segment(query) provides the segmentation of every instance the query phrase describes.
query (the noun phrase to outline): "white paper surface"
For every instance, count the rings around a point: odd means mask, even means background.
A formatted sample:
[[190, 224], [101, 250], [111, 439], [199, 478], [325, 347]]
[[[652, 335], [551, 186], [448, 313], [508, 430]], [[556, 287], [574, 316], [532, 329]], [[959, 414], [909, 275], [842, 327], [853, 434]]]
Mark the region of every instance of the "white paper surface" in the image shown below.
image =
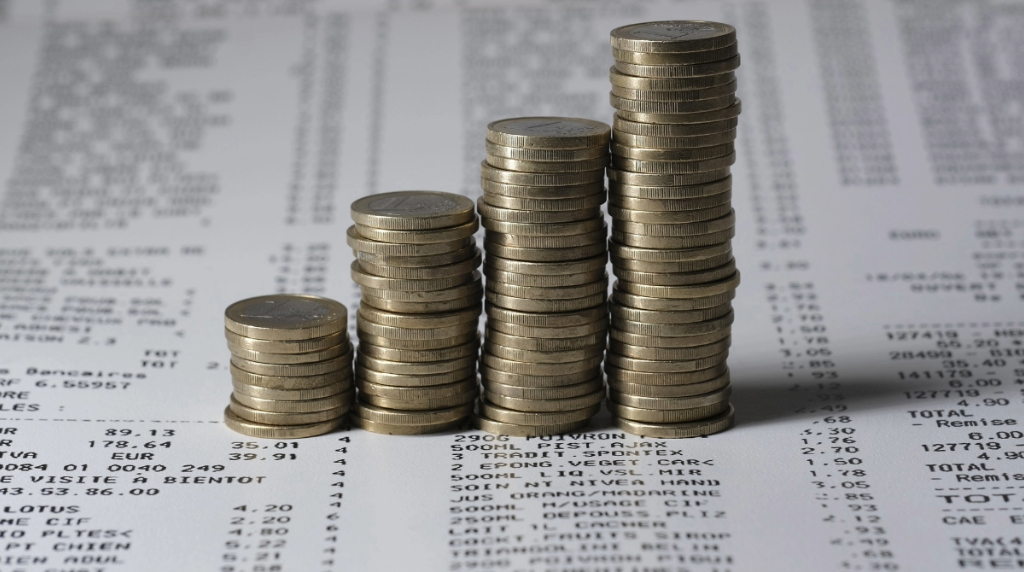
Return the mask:
[[[1024, 71], [1023, 4], [997, 1], [559, 2], [513, 7], [510, 3], [96, 2], [0, 1], [0, 468], [0, 571], [316, 571], [339, 570], [658, 571], [987, 570], [1024, 568]], [[712, 438], [672, 441], [636, 438], [612, 428], [606, 412], [584, 433], [545, 439], [506, 439], [474, 431], [426, 437], [388, 437], [353, 430], [301, 441], [260, 441], [232, 433], [220, 421], [230, 390], [221, 314], [227, 303], [276, 290], [310, 292], [357, 304], [344, 237], [350, 201], [367, 193], [411, 188], [455, 191], [476, 198], [485, 123], [508, 116], [558, 114], [610, 121], [607, 32], [621, 24], [658, 19], [713, 19], [736, 24], [743, 60], [738, 76], [743, 106], [733, 195], [739, 222], [734, 247], [745, 279], [736, 298], [731, 357], [737, 427]]]

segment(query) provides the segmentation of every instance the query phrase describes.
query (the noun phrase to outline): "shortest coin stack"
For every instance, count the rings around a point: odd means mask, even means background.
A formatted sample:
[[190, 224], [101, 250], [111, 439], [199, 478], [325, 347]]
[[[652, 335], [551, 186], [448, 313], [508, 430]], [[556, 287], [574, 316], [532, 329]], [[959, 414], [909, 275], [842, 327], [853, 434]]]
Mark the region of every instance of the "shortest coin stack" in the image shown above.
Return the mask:
[[309, 295], [282, 294], [249, 298], [230, 305], [225, 312], [225, 333], [232, 356], [230, 368], [233, 388], [230, 404], [225, 410], [225, 422], [231, 429], [251, 437], [286, 439], [309, 437], [327, 433], [342, 425], [353, 402], [352, 369], [353, 350], [347, 334], [347, 308], [340, 303], [330, 299]]
[[482, 291], [480, 272], [481, 254], [472, 237], [479, 225], [471, 200], [461, 195], [432, 191], [400, 191], [359, 198], [350, 209], [355, 225], [348, 230], [348, 243], [356, 252], [351, 275], [363, 292], [356, 322], [359, 343], [355, 375], [359, 398], [352, 415], [352, 424], [372, 432], [396, 435], [427, 434], [453, 429], [465, 422], [478, 395], [477, 368]]

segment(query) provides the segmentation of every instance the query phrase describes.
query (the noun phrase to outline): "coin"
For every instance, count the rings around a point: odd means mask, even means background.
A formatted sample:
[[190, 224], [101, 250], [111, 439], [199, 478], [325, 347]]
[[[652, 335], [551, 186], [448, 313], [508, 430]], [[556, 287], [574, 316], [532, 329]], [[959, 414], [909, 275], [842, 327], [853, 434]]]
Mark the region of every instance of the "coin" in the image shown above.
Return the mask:
[[[641, 101], [695, 101], [714, 98], [736, 93], [738, 83], [734, 80], [726, 84], [710, 87], [686, 90], [667, 90], [633, 89], [612, 84], [611, 93], [622, 98]], [[613, 145], [619, 134], [613, 132]], [[661, 146], [652, 146], [656, 148]]]
[[[600, 377], [600, 364], [591, 365], [592, 359], [586, 363], [587, 367], [567, 373], [558, 375], [531, 375], [519, 373], [512, 373], [492, 368], [486, 365], [481, 365], [480, 374], [485, 386], [489, 384], [496, 383], [511, 387], [544, 389], [551, 388], [569, 387], [590, 381]], [[499, 359], [491, 356], [493, 360]]]
[[357, 332], [375, 336], [385, 337], [392, 340], [428, 340], [445, 339], [475, 333], [478, 328], [478, 320], [474, 320], [437, 328], [415, 327], [400, 327], [384, 325], [369, 321], [361, 316], [357, 316]]
[[407, 268], [421, 268], [441, 266], [452, 264], [473, 258], [479, 251], [474, 243], [454, 251], [435, 255], [417, 256], [393, 256], [370, 253], [356, 250], [354, 252], [356, 259], [363, 263], [367, 263], [377, 266], [393, 266]]
[[601, 169], [571, 173], [536, 173], [512, 171], [498, 168], [483, 161], [481, 165], [481, 177], [490, 180], [502, 183], [518, 185], [535, 186], [584, 185], [582, 184], [601, 182], [604, 178], [604, 173]]
[[468, 274], [480, 266], [482, 259], [482, 254], [476, 249], [475, 257], [447, 265], [424, 267], [402, 267], [385, 264], [381, 265], [371, 263], [361, 260], [357, 260], [360, 269], [370, 275], [379, 276], [394, 279], [405, 279], [420, 280], [441, 279], [453, 276]]
[[695, 20], [662, 21], [633, 24], [616, 28], [611, 33], [611, 43], [614, 48], [618, 49], [649, 53], [680, 52], [688, 52], [719, 49], [736, 43], [736, 31], [733, 26], [715, 22]]
[[606, 318], [592, 323], [572, 327], [550, 328], [537, 328], [513, 323], [503, 322], [499, 320], [489, 320], [487, 324], [489, 329], [516, 336], [525, 336], [535, 338], [570, 338], [593, 334], [598, 334], [602, 337], [606, 335], [608, 320]]
[[636, 222], [653, 222], [657, 223], [672, 222], [689, 222], [684, 219], [679, 219], [680, 213], [684, 216], [691, 216], [694, 211], [711, 211], [719, 214], [709, 217], [704, 216], [708, 212], [700, 213], [701, 217], [695, 220], [707, 218], [714, 218], [728, 214], [732, 195], [731, 189], [718, 194], [706, 197], [686, 199], [646, 199], [612, 194], [610, 200], [609, 212], [613, 217]]
[[731, 344], [731, 338], [727, 337], [723, 339], [709, 344], [689, 347], [668, 348], [658, 347], [651, 347], [628, 344], [612, 338], [609, 344], [609, 351], [618, 355], [633, 358], [652, 360], [673, 361], [682, 361], [700, 359], [717, 355], [728, 350]]
[[703, 160], [725, 156], [735, 152], [735, 145], [731, 142], [717, 145], [702, 147], [697, 146], [680, 149], [645, 148], [626, 145], [616, 141], [612, 143], [612, 151], [616, 156], [648, 161], [686, 161]]
[[414, 293], [436, 291], [449, 291], [454, 287], [463, 285], [474, 280], [479, 274], [474, 271], [443, 277], [418, 280], [395, 278], [390, 278], [368, 274], [361, 268], [358, 261], [353, 261], [350, 268], [353, 281], [358, 285], [378, 290], [389, 291], [396, 291], [406, 293]]
[[485, 239], [484, 248], [486, 254], [508, 259], [529, 262], [562, 262], [577, 261], [601, 255], [606, 252], [607, 247], [604, 240], [583, 246], [555, 248], [530, 248], [497, 244], [491, 242]]
[[616, 60], [631, 63], [649, 65], [684, 64], [715, 62], [731, 58], [738, 53], [737, 43], [733, 43], [729, 45], [707, 50], [678, 52], [660, 52], [652, 53], [640, 51], [635, 51], [617, 48], [613, 48], [612, 55]]
[[603, 155], [597, 158], [572, 161], [534, 161], [491, 156], [487, 157], [487, 163], [493, 167], [510, 171], [533, 173], [579, 173], [603, 169], [607, 164], [607, 156]]
[[730, 406], [726, 411], [713, 417], [691, 422], [666, 424], [639, 422], [619, 417], [614, 419], [615, 425], [624, 431], [638, 435], [654, 438], [689, 438], [709, 435], [727, 430], [733, 426], [734, 420], [734, 409]]
[[468, 323], [476, 323], [482, 312], [482, 308], [478, 306], [454, 312], [444, 313], [426, 313], [420, 314], [392, 312], [371, 307], [360, 306], [357, 314], [368, 321], [387, 326], [406, 328], [414, 328], [429, 329], [456, 326]]
[[469, 341], [458, 345], [434, 349], [404, 349], [383, 347], [364, 342], [360, 342], [359, 351], [360, 355], [382, 360], [388, 360], [394, 362], [404, 362], [415, 363], [434, 362], [471, 357], [475, 359], [478, 353], [480, 343], [479, 334]]
[[539, 313], [519, 311], [490, 304], [486, 304], [485, 311], [489, 319], [519, 325], [542, 328], [566, 328], [578, 326], [586, 326], [600, 320], [607, 320], [607, 310], [604, 305], [562, 313]]
[[608, 283], [608, 276], [603, 273], [599, 280], [585, 284], [561, 287], [539, 287], [523, 286], [501, 282], [489, 281], [486, 287], [488, 292], [519, 298], [528, 298], [537, 301], [576, 299], [594, 295], [607, 293]]
[[476, 364], [456, 370], [431, 374], [400, 374], [379, 372], [358, 364], [355, 369], [356, 382], [370, 382], [378, 384], [401, 387], [421, 387], [442, 385], [454, 383], [469, 378], [475, 379], [476, 373]]
[[373, 395], [386, 398], [405, 400], [422, 400], [444, 398], [463, 395], [476, 389], [478, 384], [475, 376], [474, 376], [451, 383], [431, 386], [397, 386], [375, 383], [370, 381], [360, 380], [357, 385], [361, 394]]
[[[531, 376], [570, 376], [575, 372], [588, 371], [601, 365], [603, 360], [600, 355], [588, 357], [577, 361], [567, 361], [560, 363], [523, 362], [510, 359], [506, 359], [492, 354], [484, 353], [481, 357], [482, 371], [484, 366], [497, 370], [509, 373]], [[507, 380], [502, 383], [512, 383]]]
[[385, 348], [405, 350], [435, 350], [465, 344], [475, 340], [478, 335], [476, 329], [464, 334], [448, 338], [430, 339], [398, 339], [372, 335], [359, 330], [358, 335], [361, 345], [365, 343]]
[[[502, 183], [481, 178], [481, 187], [485, 194], [498, 195], [509, 197], [513, 197], [537, 199], [558, 199], [586, 197], [604, 191], [604, 180], [580, 185], [550, 186], [528, 186]], [[607, 154], [607, 149], [601, 149], [601, 155]]]
[[731, 105], [736, 100], [735, 95], [730, 94], [707, 99], [684, 101], [645, 101], [622, 98], [610, 92], [609, 97], [611, 106], [618, 110], [636, 113], [683, 114], [709, 111], [722, 109]]
[[683, 262], [709, 259], [732, 255], [731, 244], [725, 243], [703, 247], [687, 249], [654, 249], [626, 246], [613, 241], [608, 244], [611, 255], [620, 258], [648, 262]]
[[245, 299], [230, 305], [225, 311], [225, 327], [231, 332], [247, 337], [265, 340], [305, 340], [327, 336], [344, 330], [347, 326], [347, 310], [345, 306], [333, 300], [317, 296], [293, 294], [279, 294]]
[[342, 381], [333, 382], [327, 385], [306, 389], [273, 389], [251, 385], [232, 379], [232, 387], [236, 394], [242, 394], [257, 398], [272, 400], [282, 400], [286, 401], [318, 399], [336, 395], [352, 387], [350, 376]]
[[[644, 261], [618, 257], [610, 257], [614, 268], [637, 271], [658, 273], [689, 272], [713, 268], [732, 261], [732, 252], [727, 253], [714, 257], [680, 261], [658, 262]], [[727, 242], [724, 246], [730, 246]]]
[[731, 407], [728, 400], [711, 405], [683, 409], [665, 410], [646, 409], [627, 406], [608, 400], [608, 409], [617, 417], [635, 421], [651, 423], [676, 423], [696, 421], [723, 413]]
[[667, 385], [658, 385], [635, 383], [609, 379], [609, 389], [614, 392], [643, 397], [686, 397], [708, 393], [726, 387], [730, 382], [728, 373], [724, 375], [701, 382]]
[[233, 393], [233, 397], [238, 403], [253, 409], [270, 412], [295, 413], [318, 412], [338, 408], [348, 408], [354, 399], [355, 394], [354, 390], [350, 389], [348, 391], [321, 398], [317, 398], [302, 400], [285, 400], [257, 397], [238, 392]]
[[640, 284], [660, 286], [685, 286], [701, 284], [707, 282], [720, 280], [735, 274], [735, 262], [730, 258], [725, 264], [713, 268], [682, 272], [659, 273], [639, 271], [620, 268], [613, 270], [617, 278], [625, 282]]
[[681, 324], [699, 322], [715, 319], [728, 314], [732, 311], [730, 303], [704, 309], [668, 311], [662, 310], [657, 311], [626, 307], [616, 304], [612, 304], [609, 309], [612, 317], [646, 324]]
[[374, 433], [392, 435], [419, 435], [443, 432], [461, 427], [465, 424], [467, 418], [462, 418], [452, 421], [448, 421], [425, 424], [411, 425], [392, 424], [375, 421], [352, 415], [350, 418], [352, 425]]
[[635, 64], [616, 60], [614, 68], [624, 74], [641, 77], [658, 78], [688, 78], [722, 74], [736, 70], [740, 64], [740, 57], [738, 54], [728, 59], [714, 62], [691, 64], [673, 64], [653, 65]]
[[236, 432], [251, 437], [273, 439], [295, 439], [311, 437], [328, 433], [343, 425], [345, 421], [345, 416], [339, 417], [322, 422], [296, 425], [273, 425], [249, 421], [238, 416], [228, 406], [224, 413], [224, 420], [226, 425]]
[[560, 249], [582, 247], [597, 243], [603, 246], [607, 236], [607, 228], [602, 220], [600, 229], [594, 231], [579, 234], [560, 236], [547, 236], [499, 233], [488, 231], [485, 235], [485, 243], [501, 246], [535, 249]]
[[[527, 386], [511, 385], [489, 380], [484, 381], [484, 388], [489, 393], [523, 399], [560, 399], [576, 397], [592, 394], [596, 392], [603, 392], [603, 381], [599, 374], [597, 377], [582, 382], [569, 385], [553, 386]], [[500, 404], [492, 399], [492, 402]]]
[[262, 352], [284, 354], [300, 354], [327, 349], [342, 344], [347, 341], [347, 333], [343, 331], [321, 337], [302, 340], [261, 340], [240, 335], [225, 329], [225, 335], [227, 339], [229, 348], [237, 348], [255, 352]]
[[413, 312], [442, 313], [465, 309], [479, 304], [482, 296], [482, 290], [477, 282], [478, 287], [475, 294], [452, 300], [430, 301], [407, 301], [389, 300], [368, 294], [364, 291], [361, 297], [361, 304], [384, 310], [398, 312]]
[[472, 420], [474, 427], [492, 434], [523, 437], [533, 437], [555, 435], [573, 432], [585, 428], [589, 422], [589, 418], [579, 421], [549, 425], [521, 425], [510, 423], [506, 423], [486, 418], [479, 415], [473, 415]]
[[513, 222], [491, 219], [485, 219], [483, 225], [486, 230], [498, 233], [505, 233], [521, 235], [546, 236], [556, 236], [577, 235], [602, 230], [606, 227], [602, 217], [585, 220], [560, 223], [549, 223]]
[[739, 286], [740, 280], [740, 275], [738, 271], [728, 278], [700, 285], [684, 286], [656, 286], [626, 282], [617, 282], [620, 289], [631, 294], [659, 298], [700, 298], [722, 294]]
[[687, 396], [667, 397], [638, 396], [619, 392], [611, 392], [608, 398], [621, 405], [643, 409], [649, 409], [665, 411], [703, 407], [717, 405], [728, 401], [731, 394], [731, 386], [727, 385], [721, 388], [707, 393]]
[[607, 354], [607, 364], [617, 368], [641, 372], [660, 373], [676, 373], [691, 372], [710, 368], [715, 365], [724, 364], [728, 356], [728, 350], [714, 356], [692, 360], [652, 360], [627, 357], [612, 353]]
[[471, 235], [458, 240], [425, 244], [384, 242], [368, 239], [360, 235], [355, 225], [348, 227], [346, 234], [346, 243], [356, 251], [386, 256], [430, 256], [444, 254], [459, 250], [474, 245], [475, 241]]
[[491, 225], [490, 230], [496, 230], [494, 223], [498, 222], [515, 223], [530, 223], [536, 225], [541, 225], [567, 223], [573, 223], [590, 219], [604, 219], [599, 207], [584, 209], [557, 211], [508, 209], [488, 204], [488, 192], [478, 199], [478, 210], [485, 223]]
[[607, 170], [610, 181], [614, 181], [637, 186], [689, 186], [700, 185], [720, 180], [730, 175], [730, 171], [728, 167], [721, 169], [691, 173], [640, 173], [627, 171], [612, 167]]
[[535, 275], [506, 272], [485, 267], [484, 274], [488, 280], [522, 286], [535, 287], [570, 287], [598, 281], [606, 276], [604, 268], [587, 273], [569, 274]]
[[736, 81], [735, 72], [691, 77], [667, 78], [640, 77], [623, 73], [614, 66], [609, 69], [609, 77], [611, 85], [631, 89], [657, 91], [682, 91], [711, 88], [728, 84]]
[[484, 352], [493, 356], [509, 360], [522, 362], [544, 364], [569, 362], [585, 360], [591, 358], [600, 357], [604, 352], [604, 345], [587, 347], [582, 349], [545, 351], [539, 350], [528, 350], [504, 346], [486, 339], [484, 345]]
[[400, 230], [421, 230], [438, 229], [464, 225], [474, 218], [472, 201], [464, 196], [434, 191], [421, 191], [412, 190], [377, 194], [361, 198], [351, 204], [351, 215], [355, 224], [383, 229]]
[[489, 303], [510, 309], [528, 312], [560, 313], [576, 311], [591, 308], [605, 303], [607, 296], [604, 292], [579, 298], [571, 299], [540, 300], [514, 297], [501, 294], [488, 290], [485, 294], [485, 298]]
[[738, 124], [738, 118], [734, 117], [700, 123], [696, 122], [692, 123], [651, 123], [640, 120], [633, 120], [617, 113], [614, 122], [616, 132], [644, 136], [667, 137], [691, 137], [722, 133], [735, 130]]
[[246, 359], [263, 363], [284, 365], [316, 362], [334, 358], [342, 355], [348, 351], [347, 345], [340, 344], [326, 349], [303, 353], [274, 353], [251, 350], [228, 344], [229, 351], [234, 355]]
[[603, 191], [603, 180], [601, 180], [602, 190], [590, 195], [576, 197], [558, 198], [528, 198], [498, 195], [485, 191], [483, 199], [487, 204], [502, 208], [517, 210], [532, 210], [544, 212], [572, 211], [582, 209], [594, 209], [605, 203], [608, 195]]
[[579, 148], [557, 149], [532, 148], [501, 145], [486, 141], [486, 151], [488, 156], [530, 161], [563, 162], [601, 158], [607, 156], [607, 149], [604, 145]]
[[709, 221], [729, 216], [733, 211], [727, 198], [722, 205], [714, 207], [675, 211], [663, 210], [648, 211], [625, 208], [614, 205], [608, 207], [609, 214], [617, 221], [628, 223], [666, 225], [689, 224]]
[[563, 275], [581, 273], [589, 273], [606, 269], [607, 257], [602, 254], [590, 258], [572, 261], [560, 262], [556, 264], [508, 259], [496, 256], [490, 256], [487, 260], [487, 266], [498, 271], [532, 275]]
[[478, 396], [478, 391], [475, 386], [469, 391], [459, 395], [422, 399], [401, 399], [361, 393], [360, 398], [364, 404], [382, 408], [405, 411], [428, 411], [454, 407], [466, 404], [472, 404]]
[[595, 392], [580, 396], [559, 398], [531, 399], [509, 396], [491, 392], [485, 392], [485, 397], [488, 402], [498, 406], [517, 411], [530, 412], [557, 412], [570, 411], [593, 406], [599, 406], [605, 395], [603, 388]]
[[708, 367], [687, 371], [647, 372], [620, 368], [610, 363], [605, 365], [605, 372], [610, 384], [614, 382], [622, 382], [658, 386], [670, 386], [692, 384], [706, 382], [715, 379], [728, 373], [727, 365], [723, 362]]
[[298, 364], [272, 364], [257, 362], [235, 356], [231, 356], [231, 364], [237, 368], [247, 372], [268, 376], [313, 376], [326, 374], [343, 370], [351, 365], [351, 343], [348, 352], [342, 356], [318, 362]]
[[499, 422], [523, 425], [553, 425], [577, 422], [588, 419], [597, 413], [600, 409], [600, 403], [576, 410], [549, 412], [532, 412], [518, 411], [506, 408], [484, 401], [479, 403], [479, 415]]
[[724, 156], [701, 160], [681, 161], [651, 161], [634, 159], [618, 156], [613, 156], [612, 165], [617, 169], [622, 169], [636, 173], [685, 174], [695, 174], [707, 172], [718, 172], [729, 167], [735, 163], [735, 152]]
[[600, 122], [577, 118], [555, 117], [520, 117], [495, 121], [487, 125], [487, 141], [504, 146], [552, 149], [574, 149], [606, 145], [610, 138], [609, 126]]
[[644, 234], [638, 234], [628, 233], [613, 227], [611, 235], [614, 240], [625, 245], [646, 248], [680, 249], [695, 248], [720, 244], [730, 240], [735, 234], [735, 228], [731, 228], [718, 232], [688, 236], [651, 236]]
[[395, 361], [380, 359], [361, 352], [357, 355], [356, 363], [369, 369], [385, 373], [408, 375], [424, 375], [444, 373], [475, 366], [477, 359], [476, 353], [464, 357], [446, 360], [432, 361]]
[[[466, 283], [445, 289], [426, 291], [408, 291], [392, 290], [361, 285], [360, 290], [364, 296], [371, 296], [396, 301], [426, 303], [461, 299], [479, 294], [482, 290], [481, 276], [478, 270], [470, 274], [470, 280]], [[389, 284], [394, 285], [402, 284], [396, 281]], [[379, 283], [379, 284], [387, 287], [388, 283]]]
[[725, 327], [719, 330], [702, 334], [671, 336], [659, 336], [648, 334], [639, 334], [624, 331], [618, 327], [609, 329], [609, 339], [634, 346], [654, 348], [690, 348], [704, 345], [719, 341], [731, 335], [731, 327]]
[[299, 413], [292, 412], [286, 413], [257, 410], [246, 406], [237, 401], [233, 394], [229, 406], [230, 411], [240, 418], [259, 423], [271, 425], [297, 425], [319, 423], [332, 420], [347, 412], [347, 407], [337, 407], [325, 410]]
[[532, 337], [513, 335], [489, 328], [485, 331], [487, 339], [504, 347], [537, 351], [563, 351], [578, 350], [596, 346], [605, 347], [606, 334], [603, 330], [598, 333], [588, 334], [575, 337], [558, 337], [548, 338]]
[[713, 110], [689, 113], [647, 113], [618, 110], [616, 116], [629, 121], [674, 125], [684, 124], [689, 125], [731, 120], [736, 119], [742, 110], [742, 104], [740, 99], [736, 98], [733, 104], [728, 107]]
[[[726, 130], [703, 135], [677, 136], [640, 135], [616, 130], [614, 141], [621, 144], [639, 148], [671, 150], [672, 149], [687, 149], [693, 147], [702, 147], [720, 145], [735, 141], [737, 136], [736, 128]], [[676, 92], [649, 92], [653, 93], [678, 93]]]
[[724, 178], [705, 183], [686, 186], [669, 186], [665, 185], [645, 186], [613, 181], [609, 181], [610, 194], [616, 198], [617, 204], [628, 206], [621, 202], [626, 196], [634, 199], [655, 200], [691, 200], [714, 196], [732, 190], [732, 177], [727, 174]]
[[611, 298], [613, 302], [630, 307], [651, 310], [692, 310], [717, 306], [730, 302], [735, 296], [735, 289], [729, 289], [725, 292], [702, 297], [688, 298], [657, 298], [644, 295], [635, 295], [620, 289], [617, 281], [613, 286]]
[[354, 406], [352, 411], [353, 417], [358, 417], [362, 420], [392, 425], [434, 425], [448, 423], [466, 418], [473, 410], [472, 403], [441, 409], [422, 411], [406, 411], [384, 408], [358, 402]]
[[350, 364], [336, 371], [323, 374], [302, 376], [298, 375], [277, 376], [252, 373], [238, 368], [232, 363], [229, 368], [232, 379], [240, 383], [273, 390], [302, 390], [322, 387], [352, 378], [352, 372]]
[[405, 230], [383, 229], [356, 224], [356, 232], [362, 237], [376, 241], [403, 244], [428, 244], [454, 242], [460, 241], [472, 236], [480, 228], [475, 216], [471, 221], [458, 226], [410, 232]]

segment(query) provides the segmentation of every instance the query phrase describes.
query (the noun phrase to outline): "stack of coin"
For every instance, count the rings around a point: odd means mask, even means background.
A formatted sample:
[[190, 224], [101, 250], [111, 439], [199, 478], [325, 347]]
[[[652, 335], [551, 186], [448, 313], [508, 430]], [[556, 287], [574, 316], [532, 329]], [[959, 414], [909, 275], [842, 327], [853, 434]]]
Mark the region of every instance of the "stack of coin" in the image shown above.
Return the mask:
[[608, 160], [609, 127], [601, 122], [561, 117], [523, 117], [492, 122], [487, 129], [487, 158], [481, 167], [483, 195], [477, 205], [485, 231], [485, 260], [487, 328], [480, 369], [485, 393], [473, 422], [479, 429], [504, 435], [533, 436], [557, 434], [582, 428], [599, 409], [605, 392], [600, 368], [607, 337], [607, 230], [601, 206], [605, 201], [604, 170]]
[[610, 342], [605, 369], [609, 385], [609, 406], [621, 430], [652, 437], [673, 438], [705, 435], [730, 428], [733, 420], [727, 359], [733, 315], [731, 304], [739, 279], [729, 242], [734, 234], [730, 169], [735, 160], [734, 139], [741, 105], [736, 93], [735, 69], [740, 65], [734, 27], [707, 21], [668, 21], [629, 25], [612, 30], [611, 39], [615, 64], [610, 71], [612, 106], [616, 108], [609, 179], [609, 212], [614, 220], [609, 252], [617, 281], [612, 292]]
[[342, 425], [346, 414], [351, 407], [355, 393], [352, 387], [352, 348], [347, 331], [347, 308], [340, 303], [330, 299], [309, 295], [281, 294], [250, 298], [232, 304], [225, 311], [225, 333], [232, 356], [230, 366], [233, 388], [230, 404], [225, 411], [225, 423], [232, 429], [247, 436], [279, 439], [302, 438], [326, 433]]
[[456, 428], [465, 422], [479, 393], [477, 374], [482, 288], [480, 272], [481, 254], [473, 236], [480, 226], [471, 200], [461, 195], [432, 191], [402, 191], [366, 196], [352, 203], [351, 212], [355, 225], [349, 228], [347, 239], [356, 256], [350, 271], [362, 294], [357, 320], [358, 347], [355, 374], [359, 397], [352, 416], [353, 425], [378, 433], [410, 435], [432, 433]]

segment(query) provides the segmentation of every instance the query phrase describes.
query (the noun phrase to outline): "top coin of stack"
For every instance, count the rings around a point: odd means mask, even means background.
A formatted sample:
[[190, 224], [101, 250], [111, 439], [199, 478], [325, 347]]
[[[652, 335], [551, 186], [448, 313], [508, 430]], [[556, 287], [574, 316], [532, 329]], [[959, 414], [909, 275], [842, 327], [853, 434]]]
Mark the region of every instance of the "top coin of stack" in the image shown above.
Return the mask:
[[310, 295], [280, 294], [245, 299], [230, 305], [225, 312], [225, 335], [232, 355], [230, 368], [234, 392], [225, 414], [225, 423], [235, 431], [253, 437], [278, 438], [302, 438], [326, 433], [341, 425], [353, 401], [352, 374], [352, 346], [347, 335], [347, 308], [334, 300]]
[[480, 429], [504, 435], [535, 436], [562, 433], [582, 428], [599, 409], [605, 392], [600, 367], [606, 342], [607, 319], [606, 226], [601, 208], [606, 198], [603, 169], [607, 165], [610, 128], [603, 123], [582, 119], [555, 117], [525, 117], [496, 121], [487, 126], [487, 158], [481, 167], [483, 195], [477, 204], [485, 231], [485, 258], [487, 328], [481, 370], [485, 394], [473, 423]]
[[348, 242], [357, 256], [350, 271], [363, 292], [356, 323], [359, 343], [355, 376], [360, 398], [351, 417], [353, 424], [369, 431], [391, 434], [425, 434], [459, 427], [470, 414], [478, 394], [477, 363], [482, 292], [480, 272], [481, 255], [473, 236], [479, 225], [471, 200], [461, 195], [432, 191], [400, 191], [364, 197], [355, 201], [350, 208], [355, 225], [348, 229]]
[[605, 368], [610, 387], [609, 406], [620, 428], [641, 435], [668, 438], [704, 435], [727, 429], [732, 423], [729, 377], [726, 365], [733, 317], [731, 303], [739, 279], [729, 242], [734, 234], [730, 169], [735, 160], [734, 142], [740, 109], [735, 74], [739, 61], [735, 28], [726, 24], [702, 21], [669, 21], [629, 25], [612, 30], [611, 39], [615, 64], [610, 71], [612, 107], [616, 108], [609, 179], [609, 212], [614, 221], [609, 250], [616, 280], [611, 299], [611, 340]]

